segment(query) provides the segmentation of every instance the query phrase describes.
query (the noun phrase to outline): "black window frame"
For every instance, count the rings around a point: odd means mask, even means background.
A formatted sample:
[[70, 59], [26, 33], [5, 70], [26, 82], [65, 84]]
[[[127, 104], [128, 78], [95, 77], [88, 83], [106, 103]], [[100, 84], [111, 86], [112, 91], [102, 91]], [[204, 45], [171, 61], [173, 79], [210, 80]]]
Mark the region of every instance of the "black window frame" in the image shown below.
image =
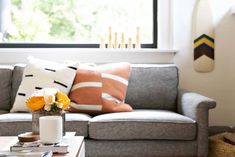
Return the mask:
[[[65, 43], [67, 44], [59, 43], [0, 43], [0, 48], [99, 48], [99, 44], [73, 44]], [[157, 48], [158, 38], [158, 5], [157, 1], [159, 0], [153, 0], [153, 43], [151, 44], [141, 44], [141, 48]]]

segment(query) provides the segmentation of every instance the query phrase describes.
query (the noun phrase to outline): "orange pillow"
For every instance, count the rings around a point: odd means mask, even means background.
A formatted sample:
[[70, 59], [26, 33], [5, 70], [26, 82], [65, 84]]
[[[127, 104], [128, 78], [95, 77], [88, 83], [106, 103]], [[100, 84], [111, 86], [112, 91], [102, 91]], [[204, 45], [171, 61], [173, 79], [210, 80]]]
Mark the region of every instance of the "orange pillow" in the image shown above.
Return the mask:
[[126, 112], [134, 110], [130, 105], [124, 103], [127, 89], [129, 76], [131, 71], [131, 67], [129, 63], [114, 63], [110, 64], [106, 64], [94, 67], [79, 67], [77, 71], [76, 75], [69, 97], [71, 99], [70, 110], [72, 112], [78, 112], [87, 113], [95, 115], [96, 114], [116, 112]]

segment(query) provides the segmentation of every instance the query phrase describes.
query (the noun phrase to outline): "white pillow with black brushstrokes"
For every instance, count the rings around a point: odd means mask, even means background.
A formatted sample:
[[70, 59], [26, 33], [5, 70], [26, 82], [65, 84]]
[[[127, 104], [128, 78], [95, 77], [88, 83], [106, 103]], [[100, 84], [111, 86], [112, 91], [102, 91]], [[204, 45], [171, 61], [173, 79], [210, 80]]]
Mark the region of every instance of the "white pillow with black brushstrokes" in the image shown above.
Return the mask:
[[23, 74], [23, 78], [18, 90], [13, 106], [10, 112], [29, 112], [30, 110], [26, 107], [25, 103], [35, 90], [41, 89], [44, 88], [56, 88], [65, 93], [68, 94], [73, 83], [73, 81], [75, 77], [78, 64], [78, 63], [61, 64], [59, 63], [38, 59], [31, 57], [29, 57], [27, 66], [26, 66]]

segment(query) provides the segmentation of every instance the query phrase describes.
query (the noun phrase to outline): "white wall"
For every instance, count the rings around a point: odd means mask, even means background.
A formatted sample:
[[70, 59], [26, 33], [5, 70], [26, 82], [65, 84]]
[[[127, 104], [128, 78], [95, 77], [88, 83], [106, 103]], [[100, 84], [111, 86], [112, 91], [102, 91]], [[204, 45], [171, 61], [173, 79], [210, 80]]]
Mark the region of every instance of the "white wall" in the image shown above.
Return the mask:
[[180, 87], [201, 93], [216, 100], [217, 101], [217, 105], [216, 109], [210, 111], [210, 125], [220, 125], [235, 126], [235, 57], [235, 15], [232, 16], [229, 11], [229, 8], [235, 4], [235, 0], [211, 0], [212, 8], [214, 19], [216, 31], [215, 45], [215, 68], [213, 72], [207, 73], [198, 73], [193, 70], [193, 61], [192, 38], [191, 36], [192, 32], [192, 14], [193, 10], [196, 0], [171, 0], [173, 1], [174, 37], [174, 47], [180, 50], [175, 57], [175, 63], [179, 66], [180, 72]]

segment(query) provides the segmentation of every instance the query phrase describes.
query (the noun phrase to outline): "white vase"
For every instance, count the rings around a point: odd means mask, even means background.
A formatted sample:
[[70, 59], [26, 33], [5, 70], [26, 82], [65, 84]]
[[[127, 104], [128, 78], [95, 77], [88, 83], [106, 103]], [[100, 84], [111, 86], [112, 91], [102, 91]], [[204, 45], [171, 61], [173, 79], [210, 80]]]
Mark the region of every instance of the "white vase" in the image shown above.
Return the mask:
[[39, 129], [40, 141], [43, 143], [51, 144], [58, 143], [62, 140], [63, 133], [63, 129], [62, 118], [61, 116], [44, 116], [39, 118]]

